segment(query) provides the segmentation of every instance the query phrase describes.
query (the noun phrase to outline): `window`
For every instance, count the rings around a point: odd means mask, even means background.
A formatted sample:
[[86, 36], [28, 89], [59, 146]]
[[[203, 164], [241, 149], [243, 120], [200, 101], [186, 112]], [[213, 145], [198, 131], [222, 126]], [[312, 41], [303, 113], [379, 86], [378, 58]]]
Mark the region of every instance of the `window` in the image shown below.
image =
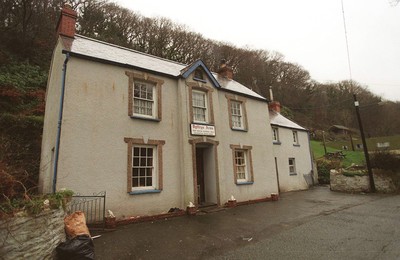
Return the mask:
[[193, 90], [192, 93], [192, 98], [193, 114], [193, 118], [194, 122], [201, 122], [206, 123], [208, 119], [207, 112], [207, 104], [206, 93], [202, 91]]
[[191, 118], [191, 123], [196, 123], [214, 125], [213, 104], [212, 94], [214, 90], [213, 88], [199, 82], [186, 82], [189, 92], [189, 111]]
[[241, 102], [233, 101], [231, 101], [231, 112], [232, 128], [241, 129], [243, 129], [243, 122], [242, 111], [242, 107]]
[[279, 140], [279, 131], [277, 127], [272, 127], [273, 141], [273, 143], [277, 143], [281, 142]]
[[237, 177], [238, 182], [239, 181], [247, 181], [248, 177], [247, 179], [248, 174], [247, 171], [246, 160], [245, 151], [241, 150], [236, 150], [235, 153], [235, 165]]
[[154, 152], [156, 149], [155, 147], [143, 146], [133, 146], [132, 171], [132, 189], [137, 188], [150, 188], [155, 189], [157, 180], [155, 174], [154, 175], [155, 170], [155, 166], [154, 162], [156, 153]]
[[299, 144], [298, 141], [298, 135], [297, 131], [294, 131], [292, 132], [293, 136], [293, 143], [294, 145], [298, 145]]
[[233, 150], [233, 162], [235, 181], [236, 184], [252, 184], [253, 182], [253, 174], [251, 156], [251, 146], [247, 146], [231, 145], [231, 149]]
[[134, 82], [134, 109], [133, 114], [136, 115], [140, 115], [145, 116], [154, 117], [155, 104], [154, 100], [155, 96], [155, 86], [152, 84], [141, 82]]
[[132, 71], [126, 71], [125, 74], [129, 77], [128, 102], [128, 115], [133, 118], [137, 118], [151, 120], [160, 121], [162, 113], [161, 104], [161, 88], [164, 81], [150, 76], [146, 73], [140, 73]]
[[247, 124], [246, 111], [245, 104], [246, 100], [237, 96], [227, 95], [226, 94], [227, 101], [228, 99], [229, 118], [230, 128], [233, 130], [238, 130], [247, 131]]
[[295, 162], [295, 158], [289, 158], [289, 174], [292, 175], [296, 175], [296, 169]]
[[201, 68], [197, 68], [194, 72], [194, 79], [197, 80], [204, 81], [204, 79], [203, 72]]
[[162, 145], [166, 142], [155, 140], [147, 140], [146, 143], [143, 139], [125, 138], [125, 142], [128, 143], [128, 192], [132, 194], [138, 194], [152, 192], [160, 192], [162, 189]]

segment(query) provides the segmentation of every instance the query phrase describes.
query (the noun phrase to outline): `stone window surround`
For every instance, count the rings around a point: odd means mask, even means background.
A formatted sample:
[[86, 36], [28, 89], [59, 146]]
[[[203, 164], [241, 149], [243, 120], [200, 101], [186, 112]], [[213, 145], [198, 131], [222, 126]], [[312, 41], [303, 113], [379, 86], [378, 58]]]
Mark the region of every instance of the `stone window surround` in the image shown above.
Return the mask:
[[[133, 157], [132, 151], [134, 145], [142, 145], [157, 146], [157, 173], [158, 182], [157, 191], [161, 191], [163, 188], [163, 165], [162, 148], [165, 143], [165, 140], [154, 140], [150, 139], [146, 140], [142, 138], [129, 138], [125, 137], [124, 140], [128, 145], [127, 162], [127, 192], [132, 194], [132, 155]], [[144, 191], [139, 193], [154, 193], [155, 190], [149, 190], [148, 192]]]
[[[248, 125], [246, 107], [246, 99], [238, 96], [236, 95], [232, 95], [226, 94], [225, 97], [227, 98], [228, 104], [229, 122], [229, 126], [232, 130], [239, 131], [248, 131]], [[231, 103], [232, 101], [236, 101], [241, 103], [242, 113], [243, 128], [234, 128], [233, 125], [232, 120]]]
[[[252, 151], [252, 146], [248, 146], [239, 144], [240, 145], [235, 145], [231, 144], [230, 147], [232, 150], [232, 159], [234, 174], [234, 183], [237, 185], [249, 184], [253, 184], [254, 182], [254, 178], [253, 167], [251, 149]], [[245, 163], [248, 165], [248, 178], [247, 182], [238, 182], [237, 179], [237, 174], [235, 164], [235, 150], [242, 150], [246, 152], [246, 154], [248, 162]]]
[[214, 125], [214, 116], [213, 105], [212, 92], [214, 91], [212, 87], [206, 86], [206, 85], [199, 82], [187, 82], [187, 85], [189, 89], [189, 107], [190, 119], [191, 123], [194, 123], [193, 109], [192, 100], [192, 91], [195, 90], [202, 91], [206, 93], [207, 101], [207, 105], [208, 121], [206, 124]]
[[[125, 71], [125, 74], [129, 77], [128, 90], [128, 115], [132, 118], [137, 118], [146, 120], [150, 120], [161, 121], [162, 117], [162, 100], [161, 89], [164, 82], [163, 80], [149, 75], [148, 73], [136, 71]], [[145, 82], [155, 85], [155, 89], [156, 93], [155, 92], [156, 100], [157, 111], [154, 111], [154, 118], [142, 117], [139, 115], [134, 115], [133, 110], [133, 101], [134, 97], [133, 95], [134, 81], [139, 80]]]

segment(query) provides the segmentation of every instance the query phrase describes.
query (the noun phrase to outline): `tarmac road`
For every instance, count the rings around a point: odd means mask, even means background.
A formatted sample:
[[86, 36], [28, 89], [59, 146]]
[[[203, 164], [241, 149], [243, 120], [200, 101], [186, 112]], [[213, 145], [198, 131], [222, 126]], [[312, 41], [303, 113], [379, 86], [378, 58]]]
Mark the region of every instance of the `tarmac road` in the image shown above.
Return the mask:
[[400, 259], [400, 195], [364, 194], [350, 194], [331, 192], [328, 187], [318, 186], [306, 191], [283, 193], [278, 202], [268, 202], [238, 207], [192, 217], [187, 216], [153, 222], [133, 224], [119, 227], [116, 231], [103, 233], [101, 237], [94, 240], [96, 259]]

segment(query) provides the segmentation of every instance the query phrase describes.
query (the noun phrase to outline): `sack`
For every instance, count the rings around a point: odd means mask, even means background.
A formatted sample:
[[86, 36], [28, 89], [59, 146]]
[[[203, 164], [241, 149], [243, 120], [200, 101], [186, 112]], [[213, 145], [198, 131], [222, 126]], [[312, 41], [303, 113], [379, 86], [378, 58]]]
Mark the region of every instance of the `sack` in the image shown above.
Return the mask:
[[79, 235], [75, 237], [59, 244], [56, 248], [57, 255], [58, 259], [63, 260], [68, 260], [72, 259], [77, 260], [84, 260], [88, 259], [93, 260], [95, 259], [94, 250], [94, 245], [92, 239], [87, 235]]
[[86, 222], [85, 218], [84, 213], [80, 211], [77, 211], [69, 215], [64, 218], [65, 230], [67, 237], [71, 239], [79, 235], [86, 235], [90, 237], [90, 235]]

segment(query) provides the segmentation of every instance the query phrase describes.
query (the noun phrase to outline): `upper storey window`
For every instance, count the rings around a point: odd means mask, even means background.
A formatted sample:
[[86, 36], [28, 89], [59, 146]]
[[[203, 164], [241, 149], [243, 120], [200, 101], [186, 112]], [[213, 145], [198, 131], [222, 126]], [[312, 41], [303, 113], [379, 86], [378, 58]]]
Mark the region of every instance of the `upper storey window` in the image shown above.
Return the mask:
[[233, 130], [247, 131], [248, 130], [246, 114], [246, 99], [236, 96], [230, 95], [226, 95], [226, 97], [228, 101], [229, 123], [230, 128]]
[[242, 103], [240, 102], [235, 101], [231, 101], [231, 112], [232, 128], [239, 129], [244, 129], [243, 120], [242, 107]]
[[192, 90], [192, 96], [193, 116], [193, 121], [196, 122], [200, 122], [204, 123], [208, 122], [207, 103], [207, 93], [203, 91], [196, 90]]
[[133, 114], [136, 115], [145, 116], [154, 118], [155, 116], [156, 104], [155, 100], [156, 96], [155, 90], [155, 86], [156, 85], [142, 82], [135, 82], [134, 85], [134, 109]]
[[164, 82], [164, 81], [158, 78], [148, 75], [150, 74], [133, 71], [126, 71], [125, 73], [129, 78], [129, 84], [128, 93], [129, 97], [128, 106], [128, 115], [133, 118], [147, 119], [150, 120], [160, 121], [162, 116], [162, 105], [161, 88]]

